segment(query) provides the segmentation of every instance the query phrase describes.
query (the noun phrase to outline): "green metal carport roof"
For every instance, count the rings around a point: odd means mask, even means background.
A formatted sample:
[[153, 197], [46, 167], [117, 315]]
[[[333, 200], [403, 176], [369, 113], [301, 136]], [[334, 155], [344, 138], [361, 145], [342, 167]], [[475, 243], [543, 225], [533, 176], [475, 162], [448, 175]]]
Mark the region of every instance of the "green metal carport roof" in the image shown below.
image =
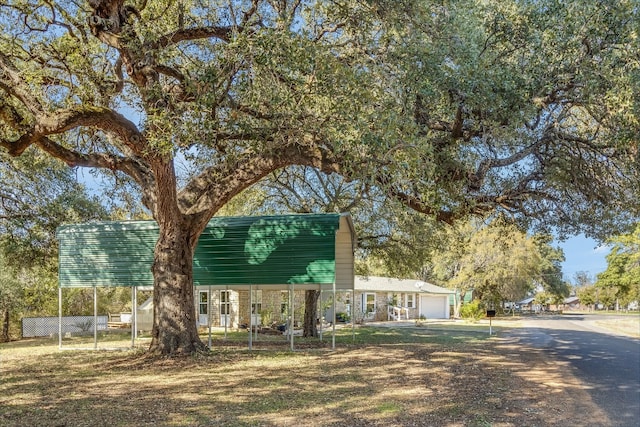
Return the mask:
[[[356, 240], [349, 214], [302, 214], [253, 217], [213, 217], [200, 237], [193, 260], [195, 286], [223, 286], [236, 289], [251, 286], [282, 288], [292, 283], [299, 289], [331, 289], [335, 281], [336, 289], [353, 289], [353, 255]], [[60, 243], [59, 258], [59, 287], [128, 286], [153, 286], [151, 270], [154, 248], [158, 235], [158, 227], [155, 221], [120, 221], [67, 225], [59, 227], [56, 233]]]

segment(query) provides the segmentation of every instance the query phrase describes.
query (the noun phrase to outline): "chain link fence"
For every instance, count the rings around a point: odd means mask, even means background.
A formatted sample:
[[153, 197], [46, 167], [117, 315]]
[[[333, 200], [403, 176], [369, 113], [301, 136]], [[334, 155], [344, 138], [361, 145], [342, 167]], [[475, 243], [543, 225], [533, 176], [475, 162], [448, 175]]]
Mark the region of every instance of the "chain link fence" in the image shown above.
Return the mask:
[[[75, 335], [88, 334], [94, 332], [94, 322], [97, 321], [97, 328], [100, 332], [108, 329], [108, 316], [103, 316], [66, 316], [62, 317], [62, 335], [69, 334]], [[57, 336], [59, 332], [59, 317], [30, 317], [22, 319], [22, 338], [34, 337]]]

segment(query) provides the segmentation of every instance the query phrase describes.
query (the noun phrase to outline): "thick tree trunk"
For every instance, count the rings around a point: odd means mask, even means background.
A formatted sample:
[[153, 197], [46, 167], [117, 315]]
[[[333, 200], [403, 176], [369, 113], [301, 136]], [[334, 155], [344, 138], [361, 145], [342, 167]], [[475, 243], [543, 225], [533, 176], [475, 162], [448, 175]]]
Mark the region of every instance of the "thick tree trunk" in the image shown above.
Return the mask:
[[155, 248], [154, 263], [152, 268], [154, 279], [154, 319], [152, 333], [152, 340], [149, 352], [163, 355], [186, 354], [207, 350], [205, 346], [200, 339], [197, 332], [193, 282], [193, 250], [186, 232], [178, 227], [161, 226], [159, 238]]
[[303, 337], [318, 337], [317, 318], [318, 318], [317, 313], [318, 312], [317, 307], [318, 300], [320, 293], [319, 291], [311, 290], [307, 290], [305, 293], [305, 303], [304, 320]]
[[2, 326], [0, 334], [0, 342], [9, 342], [10, 339], [9, 334], [9, 330], [10, 314], [8, 309], [4, 309], [2, 312]]

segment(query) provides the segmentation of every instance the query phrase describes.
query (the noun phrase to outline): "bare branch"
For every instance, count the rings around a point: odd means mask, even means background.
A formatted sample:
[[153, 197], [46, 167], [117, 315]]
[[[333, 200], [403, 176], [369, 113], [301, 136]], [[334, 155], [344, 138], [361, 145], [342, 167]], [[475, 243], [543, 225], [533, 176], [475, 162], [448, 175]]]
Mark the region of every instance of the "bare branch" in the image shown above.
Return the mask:
[[545, 138], [541, 138], [541, 139], [508, 157], [502, 158], [492, 158], [481, 161], [475, 173], [469, 175], [469, 187], [474, 190], [479, 190], [487, 174], [491, 169], [505, 167], [517, 163], [535, 152], [546, 140]]
[[117, 135], [119, 139], [135, 152], [138, 153], [143, 149], [143, 138], [136, 125], [119, 113], [107, 108], [101, 107], [84, 106], [72, 109], [59, 111], [53, 116], [46, 116], [38, 117], [35, 132], [40, 135], [46, 135], [59, 134], [78, 127], [93, 127], [98, 128], [108, 133]]
[[0, 140], [0, 147], [1, 147], [7, 150], [8, 154], [15, 157], [20, 155], [31, 145], [36, 141], [32, 132], [27, 132], [20, 136], [18, 140], [14, 141], [10, 141]]
[[31, 144], [39, 144], [42, 138], [51, 135], [60, 134], [79, 127], [92, 127], [100, 129], [106, 133], [116, 136], [121, 142], [135, 153], [141, 155], [146, 145], [145, 140], [134, 124], [119, 113], [106, 108], [85, 106], [81, 108], [60, 111], [53, 115], [44, 115], [36, 117], [36, 123], [26, 131], [15, 141], [0, 140], [0, 147], [4, 148], [13, 156], [20, 156]]
[[203, 170], [201, 174], [196, 177], [180, 192], [178, 201], [181, 209], [184, 213], [192, 217], [194, 221], [205, 221], [230, 199], [275, 170], [291, 165], [311, 166], [328, 173], [340, 171], [339, 159], [335, 158], [332, 153], [313, 144], [305, 147], [292, 144], [285, 144], [272, 152], [258, 153], [248, 151], [234, 161], [212, 166]]

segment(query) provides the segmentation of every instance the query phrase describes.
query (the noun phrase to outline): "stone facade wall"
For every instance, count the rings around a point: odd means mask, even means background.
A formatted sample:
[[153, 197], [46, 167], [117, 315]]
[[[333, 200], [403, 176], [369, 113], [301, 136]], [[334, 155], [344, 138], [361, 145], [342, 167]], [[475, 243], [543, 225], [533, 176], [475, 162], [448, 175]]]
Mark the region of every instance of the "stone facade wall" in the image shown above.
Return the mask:
[[[260, 325], [267, 326], [273, 322], [280, 323], [285, 323], [288, 315], [288, 309], [289, 295], [288, 291], [276, 290], [260, 290], [261, 294], [261, 304], [259, 301], [255, 289], [254, 291], [253, 304], [259, 303], [258, 313], [253, 313], [254, 317], [254, 323], [258, 322]], [[249, 320], [249, 290], [239, 291], [238, 312], [240, 313], [239, 318], [240, 324], [248, 324]], [[305, 299], [305, 290], [294, 290], [294, 320], [299, 324], [303, 323], [303, 318]]]
[[[389, 292], [368, 292], [356, 291], [353, 298], [351, 292], [338, 292], [336, 296], [336, 312], [339, 317], [343, 313], [351, 317], [351, 305], [354, 304], [354, 315], [356, 323], [360, 323], [363, 321], [384, 321], [388, 320]], [[365, 315], [364, 298], [364, 294], [375, 294], [375, 311]], [[415, 292], [413, 301], [414, 307], [408, 309], [409, 319], [415, 319], [419, 317], [418, 302], [419, 295]], [[324, 298], [330, 316], [331, 311], [331, 297], [330, 293], [326, 293]], [[405, 307], [405, 293], [397, 294], [403, 301], [397, 305]]]

